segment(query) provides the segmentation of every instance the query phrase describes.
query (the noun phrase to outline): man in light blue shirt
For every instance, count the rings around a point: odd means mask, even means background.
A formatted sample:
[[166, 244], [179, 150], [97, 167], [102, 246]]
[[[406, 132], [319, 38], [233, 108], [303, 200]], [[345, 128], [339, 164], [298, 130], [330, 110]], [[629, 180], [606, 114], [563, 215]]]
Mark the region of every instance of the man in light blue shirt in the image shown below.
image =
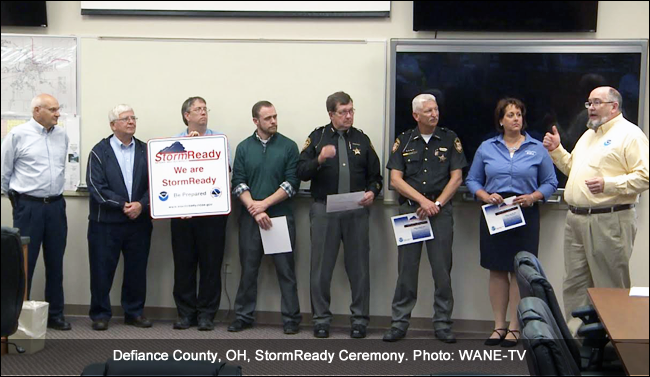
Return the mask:
[[57, 125], [61, 107], [55, 98], [47, 94], [40, 94], [33, 99], [31, 105], [33, 117], [27, 122], [12, 129], [2, 143], [1, 152], [2, 156], [1, 185], [2, 192], [7, 194], [11, 201], [13, 209], [13, 226], [19, 229], [22, 236], [31, 237], [28, 249], [28, 296], [31, 289], [31, 284], [42, 242], [43, 246], [46, 275], [45, 299], [49, 304], [48, 327], [59, 330], [71, 330], [71, 325], [64, 320], [63, 311], [64, 302], [63, 285], [63, 260], [67, 236], [67, 221], [63, 196], [65, 177], [65, 165], [69, 139], [65, 131]]

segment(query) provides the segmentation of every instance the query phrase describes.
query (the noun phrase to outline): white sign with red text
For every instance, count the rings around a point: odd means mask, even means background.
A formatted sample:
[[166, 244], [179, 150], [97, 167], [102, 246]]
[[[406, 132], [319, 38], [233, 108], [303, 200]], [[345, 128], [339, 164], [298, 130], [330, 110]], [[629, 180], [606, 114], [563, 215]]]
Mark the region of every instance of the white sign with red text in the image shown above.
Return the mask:
[[219, 215], [230, 214], [231, 208], [230, 187], [227, 138], [223, 135], [196, 137], [181, 137], [158, 139], [152, 139], [148, 141], [148, 155], [151, 217], [155, 219], [194, 216]]

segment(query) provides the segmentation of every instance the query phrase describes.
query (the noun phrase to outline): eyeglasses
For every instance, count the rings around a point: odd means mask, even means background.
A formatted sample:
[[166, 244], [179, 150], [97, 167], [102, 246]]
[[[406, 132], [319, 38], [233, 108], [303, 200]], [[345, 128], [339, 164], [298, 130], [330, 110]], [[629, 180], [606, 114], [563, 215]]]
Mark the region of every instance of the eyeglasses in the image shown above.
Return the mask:
[[210, 112], [210, 109], [206, 107], [198, 107], [193, 109], [192, 109], [188, 112], [194, 112], [198, 114], [202, 113], [203, 112], [207, 113]]
[[354, 115], [355, 111], [354, 107], [353, 109], [349, 110], [339, 111], [336, 112], [337, 115], [345, 117], [345, 116], [350, 115]]
[[595, 107], [597, 107], [603, 104], [609, 103], [613, 103], [616, 101], [607, 101], [595, 100], [593, 101], [589, 101], [585, 102], [585, 108], [589, 108], [592, 104]]
[[134, 121], [134, 122], [138, 120], [138, 118], [134, 116], [126, 116], [128, 117], [120, 118], [119, 118], [114, 121], [119, 121], [128, 122], [130, 120]]

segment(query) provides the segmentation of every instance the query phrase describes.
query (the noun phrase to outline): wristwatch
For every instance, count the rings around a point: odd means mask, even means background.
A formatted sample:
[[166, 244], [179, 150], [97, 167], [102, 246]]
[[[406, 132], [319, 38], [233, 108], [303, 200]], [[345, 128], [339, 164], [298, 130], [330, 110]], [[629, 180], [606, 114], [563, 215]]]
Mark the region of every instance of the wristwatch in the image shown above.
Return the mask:
[[434, 204], [439, 208], [441, 209], [442, 208], [442, 204], [438, 201], [437, 200]]

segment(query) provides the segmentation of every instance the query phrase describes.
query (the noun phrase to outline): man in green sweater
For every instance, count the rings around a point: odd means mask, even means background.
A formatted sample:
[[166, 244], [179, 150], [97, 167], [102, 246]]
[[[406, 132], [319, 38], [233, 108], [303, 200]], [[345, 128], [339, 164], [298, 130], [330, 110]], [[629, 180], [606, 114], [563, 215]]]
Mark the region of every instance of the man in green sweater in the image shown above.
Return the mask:
[[[243, 205], [240, 217], [239, 252], [242, 272], [235, 304], [236, 319], [227, 329], [231, 332], [238, 332], [252, 326], [257, 297], [257, 284], [259, 267], [264, 253], [260, 232], [260, 228], [267, 230], [273, 226], [271, 218], [286, 216], [292, 248], [295, 249], [295, 223], [290, 203], [286, 200], [296, 195], [300, 183], [296, 171], [299, 155], [296, 143], [277, 132], [277, 113], [273, 105], [267, 101], [260, 101], [254, 105], [252, 111], [253, 121], [257, 127], [256, 131], [237, 146], [232, 180], [233, 194], [240, 199]], [[272, 254], [275, 264], [281, 292], [281, 309], [285, 334], [298, 334], [301, 318], [297, 290], [293, 252]]]

